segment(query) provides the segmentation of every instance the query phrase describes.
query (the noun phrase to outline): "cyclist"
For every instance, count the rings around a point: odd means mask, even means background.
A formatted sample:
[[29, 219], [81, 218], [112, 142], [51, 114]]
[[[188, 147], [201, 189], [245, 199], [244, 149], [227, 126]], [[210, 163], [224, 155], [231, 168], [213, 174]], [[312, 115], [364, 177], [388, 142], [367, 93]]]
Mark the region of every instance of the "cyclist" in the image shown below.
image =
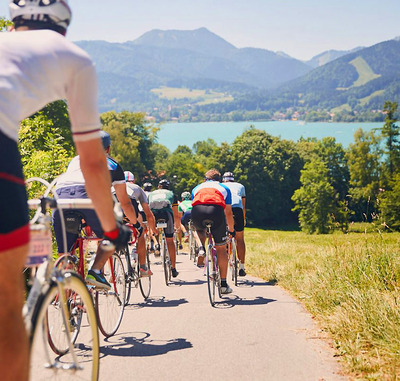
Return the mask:
[[244, 264], [245, 266], [245, 256], [246, 248], [244, 238], [245, 214], [245, 206], [246, 196], [245, 187], [241, 184], [234, 181], [234, 176], [232, 172], [225, 172], [222, 178], [223, 183], [231, 190], [232, 198], [232, 208], [234, 219], [234, 226], [236, 233], [235, 237], [237, 244], [237, 250], [238, 258], [240, 262], [239, 267], [239, 276], [245, 276], [246, 274]]
[[21, 312], [24, 295], [22, 272], [28, 251], [29, 235], [27, 200], [21, 162], [17, 145], [19, 122], [41, 109], [48, 103], [60, 99], [66, 99], [69, 105], [73, 136], [76, 148], [81, 158], [83, 172], [86, 179], [87, 189], [97, 211], [105, 235], [117, 245], [124, 244], [124, 228], [118, 226], [114, 218], [112, 199], [109, 191], [110, 183], [106, 160], [99, 135], [100, 124], [97, 106], [97, 83], [95, 70], [89, 55], [64, 37], [71, 18], [71, 11], [68, 5], [68, 0], [40, 1], [25, 1], [9, 0], [10, 18], [14, 23], [14, 33], [0, 33], [0, 186], [2, 195], [0, 201], [0, 313], [0, 372], [2, 381], [16, 380], [23, 381], [28, 380], [28, 343]]
[[[117, 197], [125, 214], [129, 219], [135, 228], [141, 233], [142, 229], [135, 212], [130, 199], [126, 191], [125, 176], [121, 166], [114, 159], [109, 156], [111, 143], [110, 135], [104, 131], [100, 131], [101, 137], [104, 150], [106, 154], [106, 159], [113, 186]], [[86, 190], [86, 181], [82, 174], [81, 164], [81, 160], [80, 156], [75, 156], [68, 165], [67, 171], [61, 176], [56, 185], [55, 190], [59, 198], [63, 199], [86, 198], [88, 197]], [[113, 254], [109, 252], [98, 251], [93, 264], [86, 278], [87, 283], [100, 288], [111, 289], [111, 286], [105, 278], [101, 270], [109, 257]], [[86, 209], [74, 210], [78, 212], [83, 216], [86, 223], [99, 238], [103, 235], [102, 227], [95, 211]], [[64, 246], [61, 221], [59, 212], [55, 211], [53, 215], [53, 225], [59, 254], [64, 252]], [[71, 248], [78, 237], [78, 233], [71, 233], [67, 232], [67, 250]], [[111, 187], [106, 190], [111, 193]], [[130, 229], [127, 227], [130, 236]]]
[[[154, 252], [154, 246], [158, 244], [155, 233], [151, 232], [148, 231], [146, 226], [145, 229], [144, 233], [148, 233], [148, 235], [150, 242], [150, 246], [149, 250], [150, 252]], [[142, 189], [143, 189], [147, 197], [147, 199], [149, 195], [152, 190], [152, 184], [149, 182], [145, 182], [143, 185]], [[146, 216], [141, 207], [141, 205], [139, 205], [139, 213], [142, 214], [143, 220], [146, 221]], [[158, 251], [158, 255], [160, 255], [159, 249]]]
[[191, 196], [190, 192], [185, 191], [181, 195], [181, 201], [178, 206], [178, 212], [180, 213], [181, 229], [183, 232], [185, 236], [185, 242], [188, 242], [188, 225], [191, 218], [191, 213], [192, 207]]
[[[231, 192], [224, 184], [220, 183], [220, 172], [214, 168], [205, 173], [205, 181], [197, 186], [192, 191], [192, 219], [197, 232], [202, 243], [202, 251], [199, 250], [199, 254], [205, 252], [204, 248], [206, 236], [205, 231], [204, 220], [209, 220], [213, 221], [211, 231], [216, 247], [221, 279], [221, 293], [228, 294], [232, 292], [232, 290], [227, 283], [228, 261], [228, 256], [226, 242], [226, 228], [228, 225], [228, 231], [231, 236], [235, 236], [232, 208]], [[200, 259], [204, 262], [204, 256]]]
[[[135, 178], [132, 172], [128, 171], [125, 171], [126, 188], [128, 195], [135, 210], [137, 216], [140, 222], [144, 221], [148, 221], [150, 233], [156, 231], [155, 223], [155, 219], [153, 214], [150, 209], [147, 196], [143, 189], [135, 183]], [[137, 250], [139, 259], [140, 267], [140, 276], [149, 276], [153, 275], [150, 269], [147, 268], [146, 257], [146, 244], [144, 234], [143, 234], [138, 237], [137, 244]], [[142, 211], [138, 210], [142, 208]]]
[[[168, 250], [170, 257], [172, 269], [172, 276], [177, 277], [179, 273], [176, 269], [176, 252], [174, 240], [174, 229], [178, 231], [179, 225], [179, 219], [177, 198], [169, 188], [170, 184], [168, 180], [164, 179], [158, 183], [158, 189], [149, 194], [149, 205], [155, 217], [156, 221], [163, 219], [167, 222], [167, 228], [164, 229], [166, 238]], [[157, 248], [159, 251], [159, 246]]]

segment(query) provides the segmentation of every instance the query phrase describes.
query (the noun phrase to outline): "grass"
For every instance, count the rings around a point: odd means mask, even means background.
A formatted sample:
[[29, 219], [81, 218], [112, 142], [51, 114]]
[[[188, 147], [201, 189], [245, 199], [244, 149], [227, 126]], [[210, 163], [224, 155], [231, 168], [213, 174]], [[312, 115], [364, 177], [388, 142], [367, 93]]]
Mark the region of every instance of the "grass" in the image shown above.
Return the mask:
[[372, 380], [400, 380], [400, 233], [381, 233], [366, 225], [353, 227], [353, 231], [363, 231], [367, 233], [336, 233], [329, 235], [307, 235], [301, 232], [270, 231], [255, 229], [246, 229], [247, 255], [247, 267], [249, 272], [268, 281], [276, 282], [304, 303], [306, 307], [319, 323], [321, 328], [328, 332], [332, 338], [337, 355], [342, 359], [343, 368], [353, 379]]
[[382, 94], [386, 91], [384, 90], [377, 90], [369, 95], [369, 96], [362, 98], [359, 100], [361, 105], [363, 106], [368, 103], [371, 99], [377, 96], [383, 95]]
[[206, 104], [217, 102], [232, 101], [233, 97], [225, 93], [195, 89], [181, 88], [163, 87], [158, 88], [150, 90], [154, 93], [160, 98], [171, 99], [169, 100], [187, 98], [201, 105]]
[[350, 64], [352, 64], [356, 69], [359, 75], [359, 78], [355, 81], [351, 87], [357, 87], [362, 86], [372, 80], [380, 77], [382, 75], [376, 74], [375, 74], [371, 68], [365, 60], [361, 57], [358, 57], [351, 61], [350, 60]]

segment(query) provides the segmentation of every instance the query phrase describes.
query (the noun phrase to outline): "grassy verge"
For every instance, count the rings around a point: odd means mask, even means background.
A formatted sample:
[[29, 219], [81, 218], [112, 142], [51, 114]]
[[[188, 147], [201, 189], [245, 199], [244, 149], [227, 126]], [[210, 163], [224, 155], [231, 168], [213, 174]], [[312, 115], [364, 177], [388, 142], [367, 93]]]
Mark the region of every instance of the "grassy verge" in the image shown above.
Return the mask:
[[250, 273], [269, 281], [276, 281], [304, 303], [306, 307], [316, 318], [323, 329], [329, 332], [333, 339], [337, 354], [343, 361], [343, 367], [354, 379], [377, 380], [400, 380], [400, 233], [382, 234], [378, 232], [323, 235], [308, 235], [298, 232], [269, 231], [257, 229], [246, 229], [247, 254], [246, 267]]

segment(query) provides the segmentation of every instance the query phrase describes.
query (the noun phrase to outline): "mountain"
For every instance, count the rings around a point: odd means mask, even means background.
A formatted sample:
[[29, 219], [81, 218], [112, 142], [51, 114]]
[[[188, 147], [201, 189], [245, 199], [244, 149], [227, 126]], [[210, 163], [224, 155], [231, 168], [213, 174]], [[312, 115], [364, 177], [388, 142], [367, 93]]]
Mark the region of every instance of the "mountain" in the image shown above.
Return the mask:
[[228, 112], [234, 110], [244, 110], [249, 111], [253, 110], [268, 111], [286, 110], [290, 108], [298, 110], [325, 110], [335, 113], [342, 111], [355, 111], [359, 112], [375, 110], [381, 110], [386, 100], [395, 101], [400, 104], [400, 40], [394, 40], [387, 41], [350, 53], [313, 70], [305, 75], [289, 82], [272, 91], [259, 91], [236, 98], [232, 104], [220, 107], [218, 111], [211, 104], [206, 111], [214, 113], [219, 112]]
[[315, 56], [310, 60], [305, 62], [305, 63], [314, 68], [325, 65], [326, 64], [334, 60], [350, 53], [355, 52], [364, 48], [365, 47], [357, 47], [353, 49], [348, 51], [343, 50], [329, 50], [319, 54]]
[[205, 28], [190, 31], [171, 31], [154, 30], [146, 33], [137, 39], [123, 43], [113, 43], [102, 41], [80, 41], [76, 43], [89, 53], [96, 64], [99, 78], [100, 105], [102, 110], [114, 108], [119, 109], [122, 104], [134, 109], [148, 102], [154, 102], [157, 98], [151, 90], [166, 86], [178, 85], [193, 88], [199, 87], [207, 91], [228, 92], [235, 95], [244, 93], [256, 88], [262, 89], [275, 87], [285, 82], [301, 76], [313, 69], [299, 60], [263, 49], [247, 48], [239, 49]]

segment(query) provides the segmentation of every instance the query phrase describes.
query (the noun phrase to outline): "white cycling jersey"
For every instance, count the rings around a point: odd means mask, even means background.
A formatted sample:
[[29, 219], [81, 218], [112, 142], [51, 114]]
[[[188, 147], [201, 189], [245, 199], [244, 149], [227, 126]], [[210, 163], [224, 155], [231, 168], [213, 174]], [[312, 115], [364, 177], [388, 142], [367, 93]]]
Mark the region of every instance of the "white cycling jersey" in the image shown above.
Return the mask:
[[36, 30], [32, 31], [4, 32], [0, 33], [0, 132], [17, 142], [19, 122], [38, 111], [50, 102], [62, 99], [67, 99], [74, 140], [78, 141], [89, 140], [99, 136], [100, 123], [97, 104], [97, 80], [94, 66], [88, 54], [60, 34], [50, 30]]

